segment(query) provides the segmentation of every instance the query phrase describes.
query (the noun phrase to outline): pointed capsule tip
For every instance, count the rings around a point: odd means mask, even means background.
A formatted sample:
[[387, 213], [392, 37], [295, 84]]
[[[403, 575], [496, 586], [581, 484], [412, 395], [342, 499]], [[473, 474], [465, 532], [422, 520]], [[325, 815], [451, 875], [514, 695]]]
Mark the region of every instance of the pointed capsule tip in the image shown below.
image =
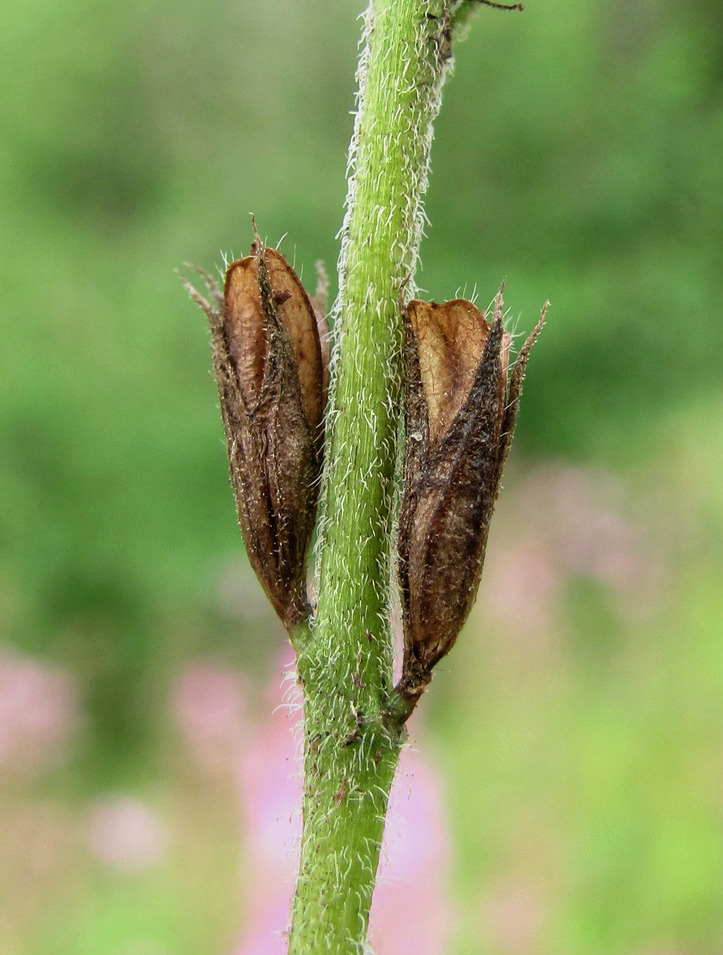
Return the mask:
[[254, 241], [252, 247], [252, 254], [260, 256], [265, 247], [258, 230], [255, 215], [252, 211], [250, 214], [254, 236]]
[[520, 355], [524, 352], [526, 356], [535, 342], [546, 322], [547, 311], [550, 304], [549, 300], [546, 300], [542, 307], [540, 317], [521, 350]]
[[494, 299], [493, 322], [494, 324], [499, 320], [501, 322], [504, 316], [504, 293], [507, 279], [505, 277], [502, 281]]
[[202, 309], [206, 316], [211, 330], [214, 335], [218, 333], [222, 324], [222, 319], [220, 310], [209, 302], [188, 280], [182, 273], [178, 272], [179, 276], [184, 287], [191, 300]]
[[[221, 308], [223, 304], [223, 296], [215, 277], [205, 269], [193, 263], [188, 262], [184, 262], [183, 267], [192, 270], [202, 278], [209, 292], [213, 297], [218, 308]], [[184, 277], [178, 269], [176, 271], [185, 283]]]
[[515, 405], [519, 402], [526, 365], [530, 352], [546, 322], [546, 315], [549, 304], [547, 300], [543, 306], [540, 317], [534, 328], [525, 341], [518, 353], [513, 369], [513, 374], [510, 386], [509, 402], [510, 406]]

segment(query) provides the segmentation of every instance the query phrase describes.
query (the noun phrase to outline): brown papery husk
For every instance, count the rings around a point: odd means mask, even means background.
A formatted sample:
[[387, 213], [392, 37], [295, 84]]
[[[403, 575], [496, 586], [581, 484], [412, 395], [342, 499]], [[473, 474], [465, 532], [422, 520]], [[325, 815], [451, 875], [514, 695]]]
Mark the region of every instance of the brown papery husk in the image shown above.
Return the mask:
[[506, 398], [506, 364], [501, 353], [507, 344], [500, 314], [489, 330], [469, 391], [442, 438], [435, 445], [431, 442], [417, 340], [412, 327], [408, 328], [406, 349], [407, 367], [407, 450], [405, 460], [405, 484], [400, 513], [399, 536], [399, 573], [405, 633], [405, 653], [400, 691], [413, 696], [428, 679], [432, 666], [451, 649], [474, 601], [480, 577], [489, 525], [497, 490], [501, 431]]
[[269, 280], [280, 318], [290, 342], [296, 361], [304, 409], [311, 428], [317, 430], [322, 424], [325, 401], [324, 381], [325, 377], [324, 361], [318, 321], [310, 298], [295, 271], [281, 253], [274, 249], [266, 248], [264, 256], [264, 262], [268, 271]]
[[[319, 386], [324, 377], [323, 359], [317, 319], [312, 303], [297, 274], [282, 254], [273, 248], [262, 248], [258, 252], [231, 263], [227, 269], [224, 288], [224, 326], [230, 354], [236, 362], [242, 394], [250, 407], [260, 400], [260, 390], [268, 354], [267, 339], [272, 312], [281, 322], [296, 362], [304, 410], [311, 428], [317, 429], [321, 426], [324, 412], [324, 388]], [[262, 303], [262, 290], [265, 284], [268, 290], [267, 301]]]
[[406, 308], [415, 340], [419, 372], [429, 427], [430, 446], [438, 443], [448, 430], [468, 397], [475, 379], [491, 325], [471, 301], [456, 299], [445, 303], [411, 300]]
[[275, 610], [288, 627], [307, 617], [306, 558], [315, 518], [321, 462], [324, 401], [323, 372], [316, 319], [310, 301], [295, 272], [281, 254], [256, 242], [253, 255], [233, 262], [227, 269], [221, 309], [208, 304], [194, 289], [191, 295], [207, 313], [212, 333], [213, 366], [218, 388], [230, 465], [230, 474], [241, 530], [250, 561]]

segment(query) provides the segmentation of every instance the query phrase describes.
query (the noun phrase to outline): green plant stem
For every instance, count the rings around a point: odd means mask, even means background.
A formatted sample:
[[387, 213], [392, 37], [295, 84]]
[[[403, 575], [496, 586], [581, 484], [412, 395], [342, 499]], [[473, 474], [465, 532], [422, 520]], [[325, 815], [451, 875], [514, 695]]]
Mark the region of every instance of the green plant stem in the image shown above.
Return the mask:
[[366, 15], [365, 44], [359, 67], [359, 104], [351, 150], [352, 169], [340, 260], [340, 291], [336, 309], [337, 350], [328, 424], [321, 525], [318, 610], [308, 633], [295, 633], [299, 676], [305, 695], [305, 776], [302, 851], [289, 945], [290, 954], [363, 952], [389, 793], [403, 737], [403, 725], [389, 715], [392, 690], [392, 643], [389, 625], [390, 536], [396, 444], [400, 416], [402, 331], [399, 301], [401, 288], [413, 277], [422, 225], [422, 197], [426, 187], [432, 122], [437, 112], [445, 67], [442, 33], [446, 22], [444, 0], [372, 0]]

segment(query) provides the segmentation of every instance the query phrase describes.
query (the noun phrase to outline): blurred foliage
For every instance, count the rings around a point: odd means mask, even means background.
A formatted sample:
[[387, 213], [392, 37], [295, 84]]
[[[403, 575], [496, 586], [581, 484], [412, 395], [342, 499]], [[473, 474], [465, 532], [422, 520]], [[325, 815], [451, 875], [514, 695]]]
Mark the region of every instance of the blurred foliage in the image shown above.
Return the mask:
[[[430, 707], [449, 781], [463, 901], [480, 892], [519, 800], [538, 816], [541, 842], [569, 833], [550, 855], [565, 873], [544, 952], [713, 955], [721, 950], [721, 846], [710, 803], [720, 812], [720, 749], [710, 723], [722, 716], [719, 581], [721, 516], [719, 418], [723, 114], [721, 8], [711, 0], [576, 3], [531, 0], [524, 16], [480, 10], [458, 55], [437, 128], [420, 285], [438, 300], [475, 289], [484, 305], [506, 275], [508, 301], [521, 329], [530, 329], [545, 296], [554, 307], [531, 366], [515, 455], [521, 473], [550, 458], [604, 467], [620, 475], [638, 501], [659, 506], [650, 523], [663, 528], [677, 573], [656, 612], [642, 628], [610, 617], [585, 582], [566, 597], [569, 637], [552, 663], [520, 683], [525, 661], [489, 662], [493, 636], [462, 644]], [[72, 669], [82, 688], [87, 728], [70, 768], [42, 784], [73, 800], [112, 784], [157, 782], [169, 744], [165, 712], [168, 681], [185, 659], [213, 655], [257, 675], [268, 673], [282, 638], [242, 563], [203, 325], [173, 271], [188, 260], [209, 266], [248, 248], [252, 208], [265, 235], [311, 276], [317, 256], [334, 264], [343, 204], [360, 2], [340, 0], [331, 9], [307, 0], [202, 4], [27, 0], [0, 10], [0, 193], [5, 355], [0, 393], [0, 612], [4, 642]], [[92, 931], [79, 915], [60, 943], [43, 936], [7, 947], [8, 955], [108, 952], [134, 896], [99, 888]], [[156, 900], [159, 937], [173, 938], [168, 881]], [[478, 926], [471, 915], [462, 919], [460, 952], [477, 952]], [[168, 952], [201, 951], [204, 943], [194, 935]], [[603, 665], [596, 649], [608, 639], [615, 664]], [[701, 747], [701, 763], [691, 769], [691, 745]], [[201, 890], [188, 909], [208, 902]]]

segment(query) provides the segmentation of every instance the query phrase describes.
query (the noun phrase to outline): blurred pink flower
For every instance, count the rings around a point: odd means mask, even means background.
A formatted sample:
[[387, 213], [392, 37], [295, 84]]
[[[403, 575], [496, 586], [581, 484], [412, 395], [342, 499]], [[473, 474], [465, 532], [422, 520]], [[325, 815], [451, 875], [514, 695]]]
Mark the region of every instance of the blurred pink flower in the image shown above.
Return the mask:
[[295, 873], [295, 860], [290, 870], [289, 860], [296, 857], [301, 833], [301, 756], [298, 750], [299, 712], [278, 708], [263, 727], [258, 727], [237, 761], [237, 780], [245, 844], [250, 855], [267, 870], [275, 869], [274, 878], [291, 883]]
[[[263, 694], [263, 705], [245, 707], [241, 684], [232, 672], [207, 664], [195, 664], [178, 679], [173, 696], [174, 714], [201, 767], [208, 767], [207, 747], [216, 759], [220, 754], [218, 743], [223, 739], [226, 755], [233, 753], [244, 841], [244, 891], [247, 922], [233, 955], [281, 955], [287, 951], [286, 931], [297, 868], [301, 831], [301, 698], [291, 670], [292, 656], [288, 650], [282, 662], [287, 673], [283, 695], [275, 678]], [[369, 938], [383, 955], [440, 955], [445, 951], [452, 924], [451, 906], [446, 890], [449, 843], [440, 782], [432, 766], [418, 753], [406, 747], [392, 792], [380, 868], [380, 877], [372, 909]], [[266, 712], [264, 720], [252, 723], [247, 712]]]
[[646, 526], [632, 513], [635, 509], [632, 497], [618, 477], [603, 470], [551, 463], [536, 469], [504, 494], [495, 523], [495, 539], [482, 580], [481, 606], [519, 635], [533, 636], [553, 629], [559, 600], [570, 577], [587, 577], [608, 588], [623, 614], [639, 613], [652, 606], [662, 593], [663, 573], [660, 555], [646, 538]]
[[76, 690], [70, 674], [58, 667], [50, 666], [33, 659], [2, 651], [0, 655], [0, 767], [4, 775], [23, 775], [29, 772], [36, 772], [59, 763], [66, 757], [70, 741], [80, 722], [79, 707]]
[[521, 490], [526, 502], [522, 505], [536, 510], [540, 524], [563, 567], [569, 573], [587, 575], [613, 587], [625, 589], [631, 586], [635, 578], [645, 567], [641, 544], [641, 527], [625, 513], [630, 509], [629, 497], [621, 480], [609, 472], [570, 466], [548, 465], [532, 473], [524, 483]]
[[503, 621], [509, 629], [517, 635], [532, 638], [553, 628], [555, 619], [555, 611], [561, 588], [562, 578], [553, 556], [549, 552], [545, 543], [531, 536], [519, 539], [510, 538], [499, 547], [491, 550], [482, 579], [480, 606], [494, 618]]
[[[239, 759], [238, 783], [247, 853], [245, 868], [248, 875], [246, 909], [250, 918], [234, 955], [283, 955], [287, 946], [284, 930], [288, 922], [298, 859], [301, 830], [301, 715], [297, 685], [290, 684], [286, 701], [271, 714], [265, 726], [258, 727]], [[384, 955], [442, 955], [451, 927], [451, 907], [445, 888], [449, 843], [439, 779], [429, 763], [418, 753], [405, 748], [392, 792], [377, 890], [375, 894], [370, 923], [370, 940]]]
[[283, 886], [280, 892], [277, 885], [276, 890], [269, 886], [270, 891], [254, 893], [247, 899], [246, 909], [249, 915], [242, 937], [233, 955], [286, 955], [288, 949], [287, 926], [292, 895], [292, 888]]
[[641, 586], [648, 585], [650, 564], [656, 558], [645, 545], [644, 527], [633, 513], [636, 509], [631, 495], [620, 478], [612, 473], [599, 469], [550, 464], [533, 472], [521, 486], [522, 505], [529, 515], [536, 513], [538, 527], [544, 533], [564, 570], [568, 573], [588, 576], [621, 593], [640, 592]]
[[88, 839], [91, 850], [98, 859], [114, 869], [124, 871], [135, 871], [148, 868], [159, 860], [165, 848], [167, 839], [165, 829], [157, 815], [142, 800], [126, 795], [115, 795], [102, 798], [91, 807], [88, 822]]
[[486, 896], [483, 903], [484, 919], [488, 936], [493, 942], [494, 950], [503, 955], [525, 955], [539, 950], [543, 925], [543, 907], [539, 892], [534, 884], [521, 880], [510, 880], [495, 887]]
[[213, 662], [199, 661], [188, 668], [177, 678], [172, 691], [172, 707], [175, 719], [196, 759], [207, 771], [226, 770], [232, 767], [243, 736], [245, 719], [244, 710], [245, 691], [241, 678], [233, 672]]
[[447, 950], [453, 923], [453, 909], [447, 890], [446, 880], [450, 859], [450, 839], [447, 827], [441, 781], [431, 765], [417, 750], [404, 748], [391, 794], [377, 888], [373, 903], [370, 924], [370, 942], [383, 955], [440, 955]]

